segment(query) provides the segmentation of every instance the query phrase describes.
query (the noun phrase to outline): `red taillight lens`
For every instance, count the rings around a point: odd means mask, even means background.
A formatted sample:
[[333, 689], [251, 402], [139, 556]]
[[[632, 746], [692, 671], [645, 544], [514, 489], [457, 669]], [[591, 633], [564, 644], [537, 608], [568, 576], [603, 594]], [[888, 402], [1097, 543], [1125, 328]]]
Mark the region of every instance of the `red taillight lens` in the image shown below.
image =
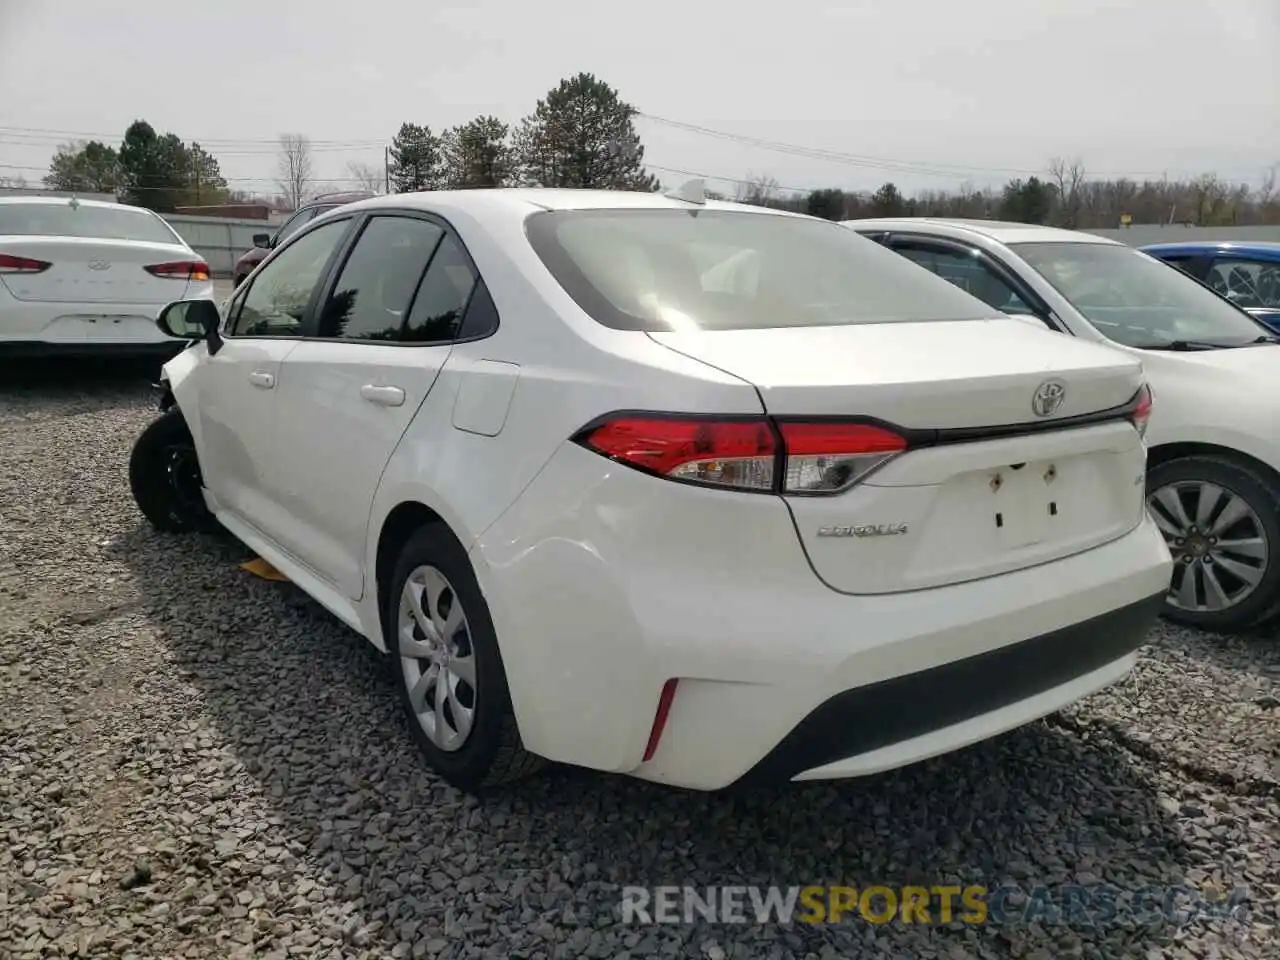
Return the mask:
[[907, 449], [906, 438], [873, 424], [831, 422], [784, 422], [778, 425], [785, 444], [786, 460], [783, 489], [787, 493], [827, 493], [845, 489], [888, 460]]
[[208, 264], [202, 261], [179, 261], [150, 265], [144, 267], [148, 272], [157, 277], [194, 281], [207, 281], [210, 277]]
[[758, 492], [809, 494], [835, 493], [850, 487], [874, 468], [907, 449], [907, 440], [891, 430], [863, 423], [836, 421], [786, 421], [775, 426], [766, 418], [720, 419], [696, 417], [618, 416], [584, 431], [576, 439], [588, 448], [634, 468], [668, 478], [715, 487]]
[[774, 435], [765, 419], [719, 420], [696, 418], [618, 417], [587, 431], [580, 441], [593, 450], [633, 467], [674, 479], [732, 488], [765, 491], [773, 490], [777, 447]]
[[0, 274], [34, 274], [42, 272], [50, 268], [52, 264], [48, 262], [36, 259], [0, 253]]
[[1148, 385], [1144, 384], [1138, 392], [1130, 418], [1140, 435], [1144, 437], [1152, 408], [1152, 394]]

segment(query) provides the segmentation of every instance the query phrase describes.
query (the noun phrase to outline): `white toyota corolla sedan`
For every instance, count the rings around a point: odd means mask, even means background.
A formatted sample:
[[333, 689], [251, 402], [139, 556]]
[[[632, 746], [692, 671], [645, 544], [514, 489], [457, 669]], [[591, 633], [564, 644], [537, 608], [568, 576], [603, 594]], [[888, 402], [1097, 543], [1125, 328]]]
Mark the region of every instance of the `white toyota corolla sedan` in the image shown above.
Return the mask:
[[213, 299], [213, 287], [208, 266], [164, 220], [150, 210], [113, 203], [66, 198], [13, 196], [0, 198], [0, 357], [65, 355], [173, 355], [175, 344], [154, 325], [157, 312], [174, 299]]
[[1137, 359], [1096, 344], [1047, 337], [833, 222], [704, 199], [696, 184], [670, 195], [562, 190], [481, 190], [388, 196], [347, 205], [311, 222], [270, 255], [224, 306], [179, 302], [162, 313], [159, 326], [196, 342], [166, 365], [166, 410], [136, 442], [130, 473], [139, 509], [163, 531], [223, 526], [390, 656], [414, 735], [431, 765], [452, 783], [472, 789], [526, 775], [547, 759], [704, 790], [763, 779], [845, 778], [893, 768], [972, 743], [1040, 717], [1125, 676], [1161, 604], [1171, 573], [1170, 554], [1144, 507], [1144, 428], [1151, 404]]
[[1280, 612], [1280, 352], [1280, 339], [1256, 318], [1181, 271], [1127, 245], [1092, 234], [1018, 223], [911, 218], [845, 221], [846, 226], [875, 239], [1008, 314], [1021, 315], [1037, 327], [1093, 342], [1110, 343], [1142, 361], [1158, 410], [1147, 433], [1149, 508], [1165, 535], [1176, 562], [1164, 613], [1172, 620], [1225, 633], [1252, 627]]

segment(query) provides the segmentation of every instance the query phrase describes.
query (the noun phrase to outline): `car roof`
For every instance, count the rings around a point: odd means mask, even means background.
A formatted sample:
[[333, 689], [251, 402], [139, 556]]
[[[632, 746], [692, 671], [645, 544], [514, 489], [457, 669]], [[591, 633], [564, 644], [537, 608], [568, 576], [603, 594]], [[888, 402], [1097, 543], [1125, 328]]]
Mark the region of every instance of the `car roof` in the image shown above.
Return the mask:
[[811, 219], [801, 214], [765, 207], [709, 199], [700, 204], [668, 197], [661, 193], [634, 191], [558, 188], [513, 187], [429, 191], [387, 195], [356, 202], [351, 206], [362, 209], [392, 206], [401, 208], [448, 209], [475, 213], [500, 214], [506, 213], [523, 218], [534, 210], [564, 211], [571, 210], [645, 209], [667, 209], [680, 210], [703, 209], [728, 210]]
[[75, 204], [83, 207], [121, 209], [150, 213], [155, 213], [147, 208], [137, 206], [112, 202], [71, 197], [60, 197], [11, 195], [9, 196], [0, 196], [0, 205], [33, 204], [54, 206]]
[[1280, 261], [1280, 242], [1264, 241], [1197, 241], [1191, 240], [1148, 244], [1139, 248], [1145, 252], [1154, 253], [1183, 253], [1193, 255], [1228, 251]]
[[1018, 222], [957, 218], [913, 217], [895, 218], [870, 218], [841, 221], [845, 225], [856, 230], [886, 230], [932, 227], [961, 234], [977, 235], [1001, 243], [1068, 242], [1116, 245], [1117, 241], [1084, 232]]

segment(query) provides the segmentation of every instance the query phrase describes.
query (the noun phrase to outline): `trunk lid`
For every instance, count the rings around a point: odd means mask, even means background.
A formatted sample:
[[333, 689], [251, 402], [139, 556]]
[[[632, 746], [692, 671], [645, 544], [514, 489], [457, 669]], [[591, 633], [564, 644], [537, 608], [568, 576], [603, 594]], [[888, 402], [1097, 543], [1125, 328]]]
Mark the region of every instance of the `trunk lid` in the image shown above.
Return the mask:
[[0, 273], [0, 281], [17, 300], [33, 302], [148, 304], [162, 305], [184, 297], [190, 285], [187, 279], [154, 276], [143, 268], [149, 265], [201, 259], [181, 244], [142, 241], [68, 237], [0, 236], [0, 253], [47, 262], [52, 265], [41, 273]]
[[[1122, 420], [1045, 430], [1045, 424], [1123, 406], [1143, 384], [1140, 361], [1125, 353], [1005, 319], [927, 323], [864, 324], [830, 327], [649, 334], [659, 343], [749, 381], [758, 388], [768, 414], [775, 417], [866, 417], [913, 432], [920, 444], [886, 462], [854, 486], [832, 495], [786, 495], [800, 538], [818, 576], [837, 591], [868, 594], [915, 590], [1001, 574], [1085, 551], [1131, 531], [1143, 516], [1145, 449], [1134, 426]], [[1048, 379], [1066, 387], [1061, 406], [1049, 416], [1037, 416], [1031, 401]]]

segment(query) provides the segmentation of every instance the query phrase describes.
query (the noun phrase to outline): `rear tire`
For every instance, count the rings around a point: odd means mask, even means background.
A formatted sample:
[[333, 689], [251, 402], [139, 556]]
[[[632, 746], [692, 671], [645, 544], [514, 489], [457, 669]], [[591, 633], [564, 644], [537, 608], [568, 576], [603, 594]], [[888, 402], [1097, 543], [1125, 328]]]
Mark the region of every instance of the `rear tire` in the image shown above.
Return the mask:
[[383, 601], [383, 631], [400, 700], [415, 742], [430, 766], [454, 787], [471, 792], [516, 781], [534, 774], [545, 765], [544, 759], [526, 751], [520, 738], [492, 620], [465, 551], [443, 523], [431, 523], [418, 530], [402, 549]]
[[1195, 455], [1162, 462], [1148, 471], [1147, 490], [1149, 508], [1165, 536], [1176, 565], [1162, 615], [1172, 622], [1222, 633], [1233, 633], [1259, 625], [1280, 612], [1280, 483], [1251, 464], [1223, 456]]
[[219, 524], [204, 502], [202, 493], [203, 483], [193, 439], [182, 413], [175, 407], [164, 413], [145, 429], [134, 444], [129, 463], [129, 476], [132, 493], [138, 508], [155, 529], [164, 532], [211, 532], [221, 529]]

